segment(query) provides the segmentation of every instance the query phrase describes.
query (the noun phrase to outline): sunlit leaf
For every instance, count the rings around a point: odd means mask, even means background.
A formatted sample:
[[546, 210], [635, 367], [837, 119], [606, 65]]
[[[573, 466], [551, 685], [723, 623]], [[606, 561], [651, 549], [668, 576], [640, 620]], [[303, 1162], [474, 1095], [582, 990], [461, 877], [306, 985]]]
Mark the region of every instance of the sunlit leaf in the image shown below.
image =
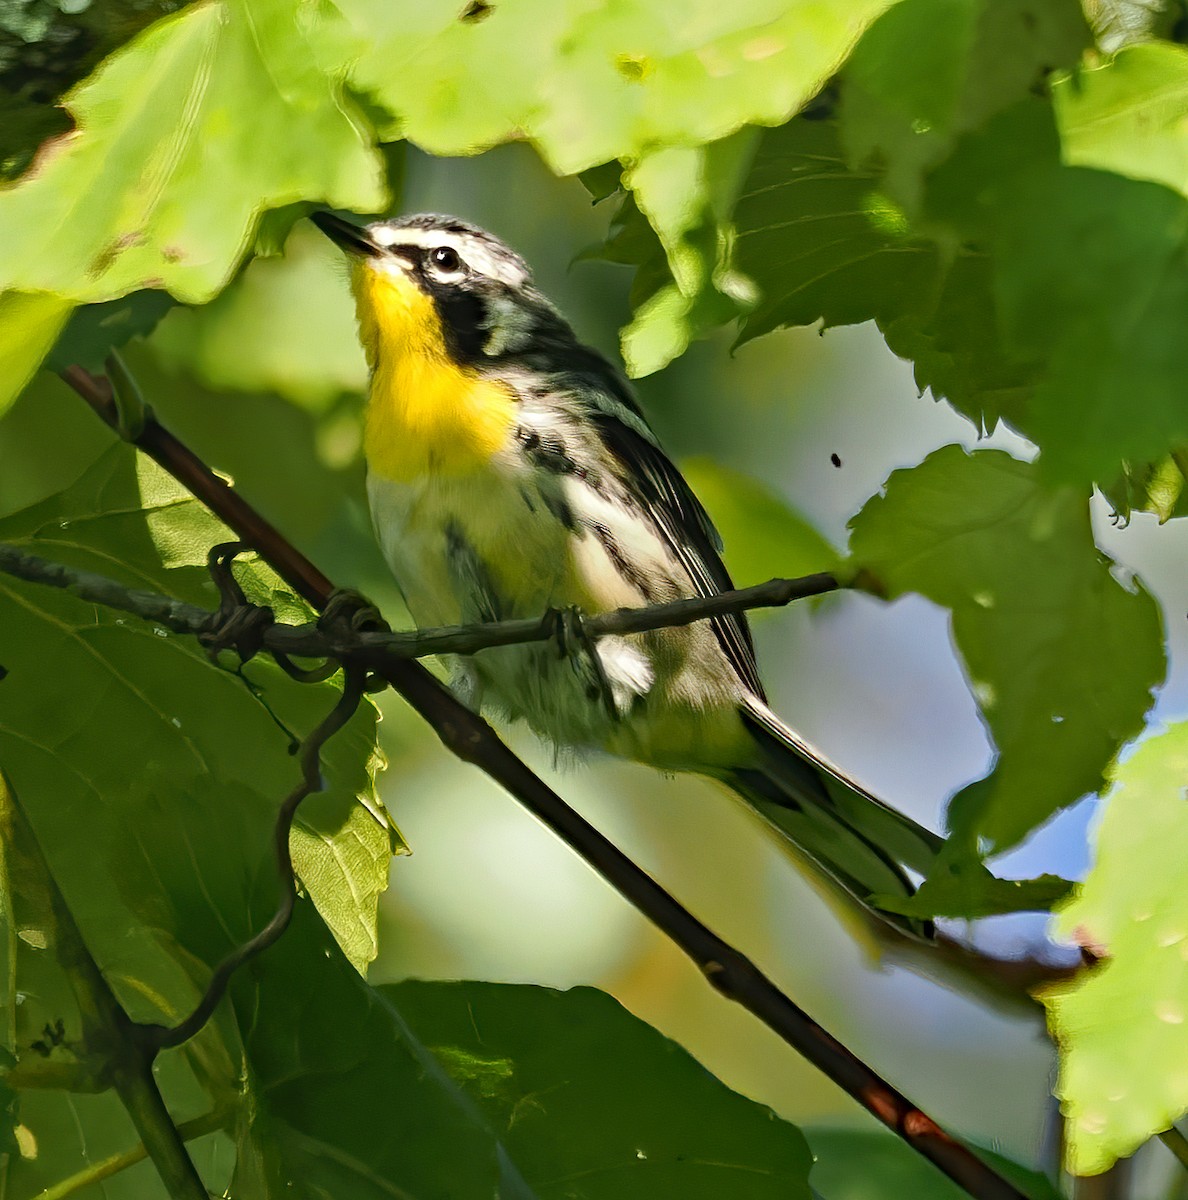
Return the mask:
[[636, 211], [646, 220], [662, 246], [667, 270], [656, 277], [656, 290], [644, 299], [636, 292], [634, 318], [620, 336], [624, 360], [631, 375], [640, 377], [659, 369], [683, 353], [691, 341], [749, 307], [754, 298], [751, 284], [730, 267], [731, 236], [727, 220], [757, 142], [756, 131], [746, 131], [704, 147], [668, 147], [648, 154], [623, 173], [623, 184], [631, 191]]
[[635, 159], [656, 146], [694, 146], [723, 138], [747, 124], [772, 124], [785, 119], [821, 86], [868, 23], [888, 6], [889, 0], [791, 0], [746, 0], [728, 7], [702, 0], [674, 8], [633, 0], [611, 13], [570, 0], [549, 5], [513, 0], [461, 9], [450, 0], [427, 3], [352, 0], [340, 6], [356, 26], [361, 54], [351, 80], [396, 114], [384, 136], [402, 135], [435, 154], [470, 154], [513, 137], [528, 136], [558, 173], [574, 173], [618, 159]]
[[[528, 137], [557, 173], [578, 173], [621, 160], [627, 165], [621, 181], [658, 236], [668, 263], [634, 293], [635, 318], [622, 335], [623, 353], [630, 375], [650, 374], [684, 352], [690, 341], [745, 310], [751, 292], [729, 264], [729, 228], [723, 223], [749, 152], [750, 138], [733, 138], [744, 126], [778, 124], [811, 98], [888, 1], [746, 0], [727, 9], [703, 0], [673, 10], [634, 0], [610, 18], [572, 1], [541, 6], [519, 0], [459, 10], [450, 0], [419, 4], [351, 0], [343, 9], [362, 33], [351, 80], [396, 115], [384, 136], [403, 136], [436, 154], [469, 154], [514, 137]], [[504, 69], [527, 58], [534, 66], [530, 71]]]
[[1062, 1051], [1058, 1092], [1065, 1115], [1070, 1169], [1081, 1175], [1100, 1172], [1176, 1121], [1188, 1108], [1188, 932], [1188, 909], [1180, 874], [1188, 847], [1188, 810], [1184, 802], [1188, 779], [1188, 725], [1180, 723], [1145, 741], [1117, 768], [1096, 839], [1096, 861], [1084, 884], [1059, 915], [1059, 934], [1105, 956], [1105, 961], [1043, 994], [1051, 1029]]
[[28, 383], [69, 317], [73, 304], [62, 297], [43, 292], [10, 292], [0, 292], [0, 416], [4, 413]]
[[52, 291], [76, 300], [108, 300], [135, 288], [162, 287], [189, 303], [207, 299], [225, 283], [250, 242], [259, 212], [305, 199], [323, 199], [334, 206], [376, 210], [386, 202], [379, 160], [341, 98], [337, 84], [323, 69], [311, 44], [331, 17], [299, 21], [291, 0], [210, 0], [156, 23], [114, 54], [65, 99], [78, 128], [42, 153], [38, 166], [0, 195], [0, 281], [8, 289]]
[[1162, 41], [1131, 46], [1112, 57], [1088, 65], [1067, 76], [1053, 88], [1053, 101], [1059, 124], [1065, 161], [1071, 165], [1091, 167], [1162, 184], [1188, 195], [1188, 130], [1184, 127], [1188, 111], [1188, 48]]

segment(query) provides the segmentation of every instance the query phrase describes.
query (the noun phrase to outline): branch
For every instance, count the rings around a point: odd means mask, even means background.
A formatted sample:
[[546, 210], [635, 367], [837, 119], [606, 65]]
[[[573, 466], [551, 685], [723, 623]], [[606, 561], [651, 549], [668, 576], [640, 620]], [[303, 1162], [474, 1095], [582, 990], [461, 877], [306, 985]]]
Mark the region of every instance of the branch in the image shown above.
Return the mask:
[[[749, 1010], [912, 1147], [935, 1164], [970, 1195], [985, 1200], [1025, 1200], [1024, 1194], [950, 1135], [794, 1004], [748, 959], [721, 940], [569, 806], [508, 749], [486, 721], [460, 704], [439, 681], [417, 663], [386, 655], [379, 672], [432, 727], [446, 746], [462, 759], [478, 766], [556, 833], [698, 964], [714, 987]], [[134, 441], [218, 516], [239, 538], [256, 549], [289, 586], [320, 612], [335, 591], [329, 579], [203, 462], [153, 418], [147, 415]], [[61, 376], [114, 429], [119, 422], [109, 381], [74, 365]]]
[[[274, 624], [262, 632], [262, 648], [288, 656], [317, 658], [412, 659], [447, 653], [467, 655], [489, 647], [548, 640], [557, 634], [557, 613], [546, 613], [541, 617], [401, 632], [350, 632], [344, 629]], [[221, 614], [155, 592], [129, 588], [110, 578], [24, 552], [15, 546], [0, 542], [0, 571], [21, 579], [62, 589], [87, 601], [129, 613], [179, 633], [204, 637], [217, 631]], [[588, 637], [640, 632], [686, 624], [717, 615], [763, 607], [784, 606], [798, 599], [827, 593], [841, 586], [831, 574], [817, 574], [795, 579], [773, 579], [765, 583], [714, 595], [578, 618], [581, 632]]]
[[0, 825], [6, 854], [11, 855], [20, 871], [23, 897], [28, 901], [32, 893], [44, 902], [48, 911], [56, 955], [74, 993], [81, 1017], [84, 1050], [96, 1069], [115, 1088], [172, 1200], [207, 1200], [207, 1192], [168, 1113], [152, 1071], [153, 1054], [146, 1051], [137, 1035], [138, 1030], [115, 996], [86, 945], [54, 877], [14, 790], [0, 773]]
[[[550, 612], [537, 619], [524, 619], [394, 633], [352, 630], [345, 621], [320, 625], [269, 623], [260, 628], [258, 648], [272, 653], [295, 678], [324, 679], [345, 663], [380, 669], [391, 658], [406, 660], [444, 653], [471, 654], [488, 647], [543, 640], [557, 636], [559, 612]], [[157, 593], [130, 588], [107, 577], [27, 553], [14, 546], [0, 542], [0, 572], [34, 583], [56, 587], [87, 601], [129, 613], [184, 635], [193, 635], [210, 645], [221, 645], [225, 611], [212, 611]], [[832, 575], [816, 574], [794, 579], [778, 579], [717, 595], [578, 618], [579, 633], [589, 638], [612, 633], [636, 633], [758, 607], [780, 606], [842, 587]], [[891, 931], [878, 930], [885, 948], [926, 974], [941, 965], [978, 985], [993, 1000], [1029, 998], [1034, 987], [1070, 977], [1077, 969], [1060, 967], [1032, 958], [995, 959], [941, 934], [924, 948], [911, 941], [895, 942]], [[291, 658], [325, 658], [325, 666], [305, 673], [292, 666]]]

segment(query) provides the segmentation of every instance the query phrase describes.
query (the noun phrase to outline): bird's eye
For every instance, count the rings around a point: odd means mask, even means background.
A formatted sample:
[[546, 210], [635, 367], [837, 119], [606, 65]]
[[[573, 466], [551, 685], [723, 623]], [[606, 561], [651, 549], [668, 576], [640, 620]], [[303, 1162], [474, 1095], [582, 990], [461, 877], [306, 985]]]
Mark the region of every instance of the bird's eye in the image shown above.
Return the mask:
[[462, 266], [460, 258], [455, 250], [447, 246], [437, 246], [430, 251], [429, 260], [432, 266], [439, 272], [443, 274], [451, 274], [459, 272]]

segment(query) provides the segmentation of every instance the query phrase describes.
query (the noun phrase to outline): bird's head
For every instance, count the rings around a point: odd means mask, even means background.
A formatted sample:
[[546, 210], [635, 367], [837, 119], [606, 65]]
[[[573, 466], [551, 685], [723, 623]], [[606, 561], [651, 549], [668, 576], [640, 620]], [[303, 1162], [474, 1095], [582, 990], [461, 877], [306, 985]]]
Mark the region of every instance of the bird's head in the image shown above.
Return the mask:
[[362, 341], [373, 369], [382, 347], [401, 346], [405, 352], [444, 356], [462, 368], [520, 355], [544, 337], [569, 330], [550, 302], [533, 287], [531, 272], [522, 258], [492, 234], [456, 218], [426, 213], [360, 227], [328, 212], [314, 213], [312, 221], [350, 257]]

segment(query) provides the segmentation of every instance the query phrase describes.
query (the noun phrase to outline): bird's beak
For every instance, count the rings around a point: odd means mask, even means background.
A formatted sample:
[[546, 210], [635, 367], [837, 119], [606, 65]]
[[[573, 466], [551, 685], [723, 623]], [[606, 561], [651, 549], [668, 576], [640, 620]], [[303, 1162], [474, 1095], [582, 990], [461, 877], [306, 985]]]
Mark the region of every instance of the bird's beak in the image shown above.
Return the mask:
[[312, 213], [310, 219], [320, 230], [345, 252], [353, 256], [374, 257], [381, 253], [381, 249], [370, 237], [365, 229], [328, 212], [320, 211]]

